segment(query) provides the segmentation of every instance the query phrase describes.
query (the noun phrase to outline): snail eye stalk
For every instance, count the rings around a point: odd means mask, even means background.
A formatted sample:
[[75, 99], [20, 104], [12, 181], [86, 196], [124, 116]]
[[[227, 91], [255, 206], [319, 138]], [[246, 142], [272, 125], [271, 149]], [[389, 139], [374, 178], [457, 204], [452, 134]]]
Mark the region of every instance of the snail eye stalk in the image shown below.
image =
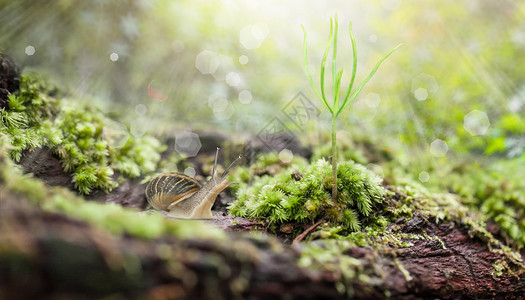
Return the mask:
[[218, 155], [220, 148], [221, 147], [217, 147], [215, 157], [214, 165], [213, 166], [212, 177], [213, 179], [216, 175], [217, 165]]
[[228, 167], [224, 172], [221, 177], [225, 177], [233, 165], [243, 157], [241, 156], [240, 156], [234, 160]]

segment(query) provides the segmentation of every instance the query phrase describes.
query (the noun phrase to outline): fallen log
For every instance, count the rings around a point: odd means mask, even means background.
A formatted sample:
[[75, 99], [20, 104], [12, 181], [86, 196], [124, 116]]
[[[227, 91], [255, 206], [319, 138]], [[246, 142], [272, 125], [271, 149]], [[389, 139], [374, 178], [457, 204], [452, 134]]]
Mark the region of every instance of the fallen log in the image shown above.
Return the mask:
[[[113, 235], [92, 225], [55, 213], [47, 212], [29, 203], [25, 198], [2, 189], [0, 218], [0, 299], [27, 298], [68, 298], [83, 299], [105, 297], [169, 299], [338, 299], [350, 296], [364, 299], [384, 297], [410, 299], [443, 298], [478, 298], [519, 299], [525, 291], [523, 273], [517, 276], [509, 274], [495, 275], [493, 265], [502, 255], [491, 252], [482, 240], [470, 236], [468, 230], [453, 223], [438, 223], [425, 219], [417, 225], [417, 230], [423, 230], [429, 235], [439, 237], [443, 244], [436, 239], [413, 241], [412, 247], [377, 250], [369, 247], [349, 247], [338, 257], [331, 258], [335, 263], [349, 257], [355, 261], [356, 277], [344, 279], [345, 290], [341, 290], [341, 269], [300, 264], [308, 248], [314, 245], [320, 249], [328, 247], [321, 242], [300, 243], [293, 247], [280, 243], [277, 239], [262, 235], [254, 236], [231, 233], [225, 240], [182, 239], [171, 236], [150, 240], [126, 235]], [[406, 222], [400, 226], [406, 232], [414, 230], [413, 224]]]

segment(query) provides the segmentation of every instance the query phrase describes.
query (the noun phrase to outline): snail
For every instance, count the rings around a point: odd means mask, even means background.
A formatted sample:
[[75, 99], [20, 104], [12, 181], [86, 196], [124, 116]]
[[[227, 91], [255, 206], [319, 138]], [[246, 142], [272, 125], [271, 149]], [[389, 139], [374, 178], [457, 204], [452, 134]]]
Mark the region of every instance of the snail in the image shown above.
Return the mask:
[[228, 187], [231, 183], [226, 177], [228, 172], [235, 162], [239, 160], [241, 156], [233, 161], [220, 177], [217, 176], [217, 162], [219, 147], [217, 147], [211, 179], [206, 184], [202, 185], [194, 179], [184, 174], [174, 172], [160, 175], [151, 180], [148, 184], [145, 191], [146, 197], [150, 205], [158, 210], [167, 212], [169, 216], [188, 219], [214, 219], [211, 209], [219, 193]]

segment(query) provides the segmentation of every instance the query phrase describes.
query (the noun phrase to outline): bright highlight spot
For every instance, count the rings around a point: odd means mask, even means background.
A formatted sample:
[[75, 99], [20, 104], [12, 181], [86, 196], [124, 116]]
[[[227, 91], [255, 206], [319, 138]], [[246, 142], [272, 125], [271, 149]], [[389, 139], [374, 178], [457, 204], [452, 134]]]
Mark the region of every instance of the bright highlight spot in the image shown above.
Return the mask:
[[443, 157], [447, 154], [448, 150], [448, 146], [446, 142], [440, 139], [435, 139], [430, 145], [430, 152], [433, 156], [438, 157]]
[[213, 103], [213, 108], [214, 112], [219, 113], [224, 112], [227, 108], [229, 104], [229, 101], [224, 98], [220, 98], [222, 99], [219, 99]]
[[423, 101], [427, 100], [428, 96], [428, 93], [426, 89], [424, 88], [417, 88], [414, 92], [414, 94], [415, 98], [419, 101]]
[[136, 104], [135, 110], [136, 114], [140, 116], [143, 116], [147, 111], [147, 107], [143, 104], [138, 104], [137, 106]]
[[365, 99], [365, 103], [368, 107], [373, 108], [377, 108], [381, 101], [379, 94], [375, 93], [368, 93]]
[[139, 120], [136, 120], [130, 124], [130, 132], [133, 136], [137, 137], [141, 137], [142, 136], [146, 133], [147, 129], [145, 128], [147, 128], [146, 124], [147, 120], [141, 119], [137, 119]]
[[430, 178], [430, 176], [428, 172], [424, 171], [423, 171], [421, 172], [420, 172], [418, 177], [421, 182], [428, 182]]
[[163, 90], [163, 88], [156, 80], [152, 80], [148, 85], [147, 89], [149, 98], [154, 101], [162, 102], [166, 100], [168, 97], [162, 90]]
[[199, 136], [195, 133], [191, 132], [191, 130], [185, 130], [175, 134], [175, 149], [178, 153], [186, 155], [188, 157], [192, 157], [196, 156], [200, 149], [202, 145], [200, 141]]
[[378, 39], [377, 35], [373, 34], [370, 34], [369, 36], [369, 40], [371, 43], [375, 43], [377, 40]]
[[514, 97], [508, 104], [508, 110], [513, 113], [518, 113], [521, 109], [523, 105], [523, 103], [519, 100], [521, 99]]
[[113, 148], [121, 148], [128, 142], [129, 134], [126, 125], [119, 122], [114, 121], [110, 121], [107, 125], [103, 127], [102, 133], [108, 142], [109, 146]]
[[209, 97], [208, 102], [208, 106], [212, 109], [215, 116], [218, 120], [225, 120], [230, 119], [234, 112], [234, 108], [232, 104], [229, 100], [227, 100], [225, 96], [221, 94], [213, 94]]
[[241, 102], [243, 104], [247, 104], [251, 103], [251, 102], [253, 98], [251, 92], [247, 90], [244, 90], [240, 92], [238, 98], [240, 103]]
[[486, 113], [482, 111], [477, 110], [473, 110], [466, 115], [465, 114], [464, 121], [464, 129], [474, 136], [486, 134], [490, 126], [490, 122], [488, 117]]
[[377, 113], [377, 109], [376, 108], [379, 104], [381, 100], [379, 96], [380, 95], [374, 96], [375, 93], [370, 93], [365, 96], [366, 97], [360, 98], [355, 104], [358, 106], [359, 112], [353, 116], [360, 122], [363, 123], [367, 123], [373, 121]]
[[260, 22], [256, 24], [244, 27], [240, 32], [239, 36], [239, 40], [242, 45], [247, 49], [254, 49], [259, 48], [267, 36], [269, 32], [268, 26], [264, 23]]
[[34, 47], [30, 45], [26, 47], [25, 50], [25, 54], [29, 56], [30, 56], [34, 55], [35, 51], [36, 51]]
[[193, 178], [195, 176], [196, 172], [194, 168], [192, 167], [187, 167], [186, 169], [185, 167], [184, 174], [186, 175]]
[[423, 101], [429, 98], [433, 98], [436, 94], [439, 89], [439, 85], [436, 79], [432, 76], [428, 74], [422, 73], [415, 77], [412, 81], [411, 91], [413, 92], [416, 99], [420, 101]]
[[213, 52], [208, 50], [205, 50], [197, 54], [196, 58], [195, 67], [203, 74], [211, 74], [215, 72], [219, 66], [220, 62], [217, 57], [217, 54]]
[[241, 65], [245, 65], [249, 62], [249, 58], [245, 55], [241, 55], [239, 58], [239, 63], [243, 64]]
[[230, 86], [234, 87], [239, 85], [241, 81], [240, 75], [238, 73], [234, 72], [231, 72], [226, 75], [226, 83]]
[[293, 152], [287, 149], [283, 149], [279, 154], [279, 158], [281, 162], [286, 163], [286, 164], [291, 162], [293, 158]]
[[119, 59], [119, 55], [117, 53], [113, 52], [114, 53], [111, 53], [109, 57], [111, 61], [117, 61]]

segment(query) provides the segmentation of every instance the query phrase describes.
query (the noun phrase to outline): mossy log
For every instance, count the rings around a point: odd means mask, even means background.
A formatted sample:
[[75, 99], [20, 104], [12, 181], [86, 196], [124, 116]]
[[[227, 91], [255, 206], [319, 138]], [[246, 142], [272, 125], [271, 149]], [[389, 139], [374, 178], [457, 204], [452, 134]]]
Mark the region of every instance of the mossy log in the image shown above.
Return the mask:
[[271, 237], [252, 237], [235, 233], [229, 235], [226, 240], [180, 239], [169, 237], [149, 240], [128, 236], [115, 236], [86, 223], [70, 219], [63, 215], [47, 212], [31, 204], [25, 199], [4, 189], [0, 186], [2, 194], [0, 220], [0, 299], [38, 298], [57, 299], [71, 298], [80, 299], [104, 297], [148, 299], [339, 299], [348, 296], [365, 299], [389, 297], [393, 299], [460, 298], [494, 298], [519, 299], [525, 292], [525, 276], [493, 275], [493, 262], [500, 258], [498, 254], [491, 253], [482, 241], [471, 238], [467, 230], [451, 223], [437, 224], [433, 221], [420, 219], [402, 224], [403, 231], [410, 232], [424, 230], [430, 235], [437, 235], [445, 244], [446, 250], [435, 240], [419, 240], [411, 247], [380, 253], [371, 248], [355, 247], [342, 254], [357, 259], [368, 280], [351, 280], [350, 294], [342, 295], [337, 288], [337, 274], [327, 269], [310, 269], [298, 266], [298, 262], [305, 245], [288, 246]]
[[10, 57], [0, 52], [0, 109], [1, 109], [7, 106], [8, 99], [10, 94], [15, 92], [19, 90], [20, 80], [20, 69], [14, 62]]

